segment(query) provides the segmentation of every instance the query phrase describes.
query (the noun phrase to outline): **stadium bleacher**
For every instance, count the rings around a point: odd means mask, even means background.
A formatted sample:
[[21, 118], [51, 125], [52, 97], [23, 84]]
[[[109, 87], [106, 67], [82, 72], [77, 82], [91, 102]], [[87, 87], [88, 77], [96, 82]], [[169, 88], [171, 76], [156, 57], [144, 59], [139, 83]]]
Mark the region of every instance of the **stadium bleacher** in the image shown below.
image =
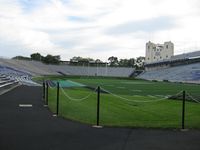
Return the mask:
[[62, 65], [56, 66], [50, 65], [51, 70], [53, 70], [53, 72], [61, 72], [66, 75], [72, 75], [89, 76], [102, 76], [119, 77], [129, 77], [129, 75], [133, 72], [133, 68], [115, 67], [99, 67], [81, 66], [74, 66]]
[[200, 56], [200, 51], [194, 51], [196, 52], [185, 53], [173, 56], [172, 56], [171, 60], [185, 59], [189, 59], [187, 58], [191, 59], [189, 58], [195, 58]]
[[[16, 81], [20, 82], [20, 83], [29, 85], [36, 84], [31, 80], [31, 76], [50, 75], [59, 75], [92, 76], [97, 76], [118, 77], [128, 77], [134, 74], [134, 68], [116, 67], [112, 67], [88, 66], [90, 65], [81, 66], [59, 65], [49, 65], [42, 63], [38, 61], [30, 61], [22, 60], [8, 59], [0, 58], [0, 74], [5, 75], [10, 79]], [[138, 73], [138, 77], [137, 78], [149, 80], [156, 80], [161, 81], [166, 80], [174, 82], [181, 82], [200, 83], [200, 59], [194, 56], [200, 55], [200, 51], [187, 54], [184, 54], [175, 56], [169, 61], [164, 63], [170, 63], [169, 67], [160, 67], [156, 69], [146, 71]], [[150, 67], [154, 67], [154, 64], [150, 64]], [[156, 63], [155, 66], [160, 64]], [[180, 60], [177, 63], [176, 60]]]
[[60, 75], [62, 74], [67, 75], [71, 75], [90, 76], [101, 76], [120, 77], [129, 77], [132, 73], [134, 69], [133, 68], [117, 67], [103, 67], [83, 66], [79, 66], [59, 65], [50, 65], [44, 64], [40, 62], [36, 61], [27, 61], [23, 60], [7, 59], [0, 58], [0, 65], [4, 65], [5, 66], [14, 68], [21, 71], [25, 72], [34, 76], [37, 75]]
[[181, 82], [196, 83], [200, 83], [200, 61], [199, 63], [189, 64], [185, 65], [177, 66], [166, 68], [155, 70], [146, 71], [146, 72], [138, 76], [138, 78], [142, 79], [151, 80], [156, 80], [160, 81], [167, 80], [173, 82]]
[[49, 71], [47, 66], [39, 62], [33, 61], [18, 60], [14, 59], [8, 59], [0, 58], [0, 65], [2, 65], [8, 67], [14, 68], [18, 70], [22, 71], [28, 74], [35, 75], [49, 75], [54, 74], [50, 69]]
[[[6, 75], [0, 73], [0, 95], [4, 93], [4, 91], [5, 91], [13, 87], [18, 85], [18, 81], [14, 81], [16, 80], [11, 79]], [[0, 69], [1, 71], [1, 67]]]
[[39, 85], [31, 80], [31, 75], [28, 73], [24, 72], [20, 70], [15, 69], [17, 68], [13, 68], [6, 66], [4, 66], [0, 65], [0, 91], [9, 89], [10, 88], [11, 88], [20, 84], [27, 85], [36, 85], [34, 86]]
[[40, 85], [38, 84], [33, 81], [32, 80], [32, 76], [49, 75], [67, 75], [88, 76], [101, 76], [120, 77], [129, 77], [129, 75], [133, 73], [133, 68], [128, 68], [118, 67], [114, 68], [110, 67], [100, 67], [80, 66], [59, 65], [49, 65], [36, 61], [28, 61], [24, 60], [8, 59], [0, 58], [0, 95], [2, 90], [6, 90], [21, 84], [26, 85], [36, 86]]
[[185, 53], [178, 55], [172, 56], [172, 58], [168, 60], [165, 60], [151, 63], [145, 64], [145, 71], [136, 78], [138, 78], [148, 80], [156, 80], [161, 81], [166, 80], [164, 81], [178, 82], [182, 82], [195, 83], [199, 84], [200, 82], [200, 51], [194, 51], [196, 52]]

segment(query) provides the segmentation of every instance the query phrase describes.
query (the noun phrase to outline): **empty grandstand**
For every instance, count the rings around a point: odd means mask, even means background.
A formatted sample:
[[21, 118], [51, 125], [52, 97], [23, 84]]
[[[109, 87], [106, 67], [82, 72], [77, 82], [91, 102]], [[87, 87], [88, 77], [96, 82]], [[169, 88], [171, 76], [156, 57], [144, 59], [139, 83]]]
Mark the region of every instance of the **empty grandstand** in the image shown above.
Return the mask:
[[50, 65], [44, 64], [38, 61], [27, 61], [23, 60], [7, 59], [0, 58], [0, 66], [1, 64], [8, 67], [10, 67], [15, 68], [22, 71], [32, 75], [34, 76], [37, 75], [68, 75], [87, 76], [100, 76], [119, 77], [128, 77], [132, 74], [134, 70], [133, 68], [117, 67], [103, 67], [95, 66], [97, 67], [91, 66], [79, 66], [59, 65]]
[[18, 60], [14, 59], [8, 59], [0, 58], [0, 65], [2, 65], [8, 67], [14, 68], [27, 73], [27, 74], [36, 75], [49, 75], [53, 74], [51, 73], [52, 71], [47, 69], [49, 68], [45, 66], [48, 66], [46, 65], [45, 65], [39, 62], [35, 61]]
[[183, 82], [196, 83], [200, 83], [200, 51], [196, 51], [198, 52], [193, 52], [185, 54], [177, 55], [174, 56], [170, 59], [155, 62], [151, 63], [145, 64], [145, 70], [143, 73], [142, 71], [138, 72], [133, 68], [119, 67], [112, 67], [104, 66], [106, 67], [98, 66], [91, 66], [87, 65], [83, 66], [74, 66], [62, 64], [63, 65], [48, 65], [38, 61], [28, 61], [24, 60], [6, 59], [0, 58], [0, 65], [5, 67], [1, 67], [1, 71], [0, 71], [2, 75], [7, 75], [9, 79], [19, 82], [23, 84], [36, 84], [30, 80], [32, 76], [55, 75], [59, 75], [82, 76], [94, 76], [117, 77], [128, 77], [138, 75], [137, 78], [149, 80], [156, 80], [163, 81], [163, 80], [175, 82]]
[[26, 85], [39, 85], [31, 80], [31, 75], [29, 73], [21, 71], [22, 70], [17, 70], [15, 67], [15, 69], [11, 67], [5, 66], [0, 65], [0, 93], [1, 93], [11, 88], [16, 87], [16, 86], [21, 84]]
[[198, 52], [192, 52], [190, 53], [173, 56], [171, 59], [163, 61], [159, 61], [154, 63], [145, 64], [145, 72], [138, 76], [138, 78], [149, 80], [158, 80], [163, 81], [163, 80], [167, 81], [178, 82], [199, 83], [200, 83], [200, 51], [196, 51]]
[[11, 79], [5, 75], [0, 74], [0, 88], [3, 88], [17, 84], [18, 82], [12, 79]]
[[[16, 87], [18, 85], [18, 81], [17, 81], [13, 79], [9, 78], [10, 77], [4, 74], [0, 73], [0, 96], [2, 94], [11, 88]], [[0, 70], [1, 72], [2, 68], [0, 65]]]

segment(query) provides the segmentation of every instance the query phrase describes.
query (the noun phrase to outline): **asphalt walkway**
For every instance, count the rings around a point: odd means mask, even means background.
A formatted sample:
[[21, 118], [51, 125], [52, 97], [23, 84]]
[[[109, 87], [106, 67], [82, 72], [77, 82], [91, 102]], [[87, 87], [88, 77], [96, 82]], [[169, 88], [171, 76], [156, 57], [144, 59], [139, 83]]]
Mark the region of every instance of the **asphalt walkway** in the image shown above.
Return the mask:
[[[191, 130], [184, 132], [172, 130], [139, 129], [113, 128], [107, 128], [105, 127], [101, 129], [93, 128], [90, 126], [62, 119], [63, 118], [52, 117], [52, 113], [47, 108], [43, 107], [43, 101], [41, 100], [42, 94], [42, 87], [35, 87], [21, 86], [5, 94], [0, 96], [0, 150], [180, 150], [200, 150], [200, 130]], [[32, 104], [33, 107], [28, 108], [20, 107], [19, 104]]]

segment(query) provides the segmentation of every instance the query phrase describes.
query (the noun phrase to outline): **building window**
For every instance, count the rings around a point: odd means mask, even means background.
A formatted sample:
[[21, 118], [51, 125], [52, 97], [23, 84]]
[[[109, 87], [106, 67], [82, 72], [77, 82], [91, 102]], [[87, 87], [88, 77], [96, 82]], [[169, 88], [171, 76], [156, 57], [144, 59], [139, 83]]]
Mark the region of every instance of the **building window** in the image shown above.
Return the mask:
[[154, 58], [155, 60], [155, 57]]
[[160, 59], [162, 59], [162, 57], [160, 55]]
[[168, 45], [166, 45], [166, 49], [168, 49]]
[[150, 46], [148, 46], [148, 49], [150, 49]]
[[149, 61], [149, 58], [148, 59]]
[[168, 55], [166, 55], [166, 58], [168, 58]]

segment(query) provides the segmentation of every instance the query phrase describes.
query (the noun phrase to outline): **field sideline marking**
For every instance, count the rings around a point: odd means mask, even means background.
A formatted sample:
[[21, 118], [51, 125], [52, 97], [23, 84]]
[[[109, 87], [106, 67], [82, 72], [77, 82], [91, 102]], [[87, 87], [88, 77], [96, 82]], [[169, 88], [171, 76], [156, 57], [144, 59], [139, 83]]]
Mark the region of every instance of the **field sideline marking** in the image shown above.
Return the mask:
[[125, 89], [125, 87], [116, 87], [119, 89]]
[[142, 90], [131, 90], [129, 91], [138, 92], [142, 92]]
[[133, 95], [133, 97], [143, 97], [145, 96], [139, 95]]
[[30, 104], [19, 104], [19, 107], [32, 107], [34, 105]]
[[107, 86], [112, 86], [113, 87], [115, 85], [104, 85]]
[[138, 82], [134, 81], [136, 82], [121, 82], [119, 83], [128, 84], [139, 84], [142, 85], [140, 84], [144, 85], [149, 84], [153, 84], [155, 83], [145, 82]]
[[149, 97], [154, 98], [158, 98], [156, 96], [150, 95], [146, 95]]
[[166, 97], [163, 95], [154, 95], [157, 97]]

